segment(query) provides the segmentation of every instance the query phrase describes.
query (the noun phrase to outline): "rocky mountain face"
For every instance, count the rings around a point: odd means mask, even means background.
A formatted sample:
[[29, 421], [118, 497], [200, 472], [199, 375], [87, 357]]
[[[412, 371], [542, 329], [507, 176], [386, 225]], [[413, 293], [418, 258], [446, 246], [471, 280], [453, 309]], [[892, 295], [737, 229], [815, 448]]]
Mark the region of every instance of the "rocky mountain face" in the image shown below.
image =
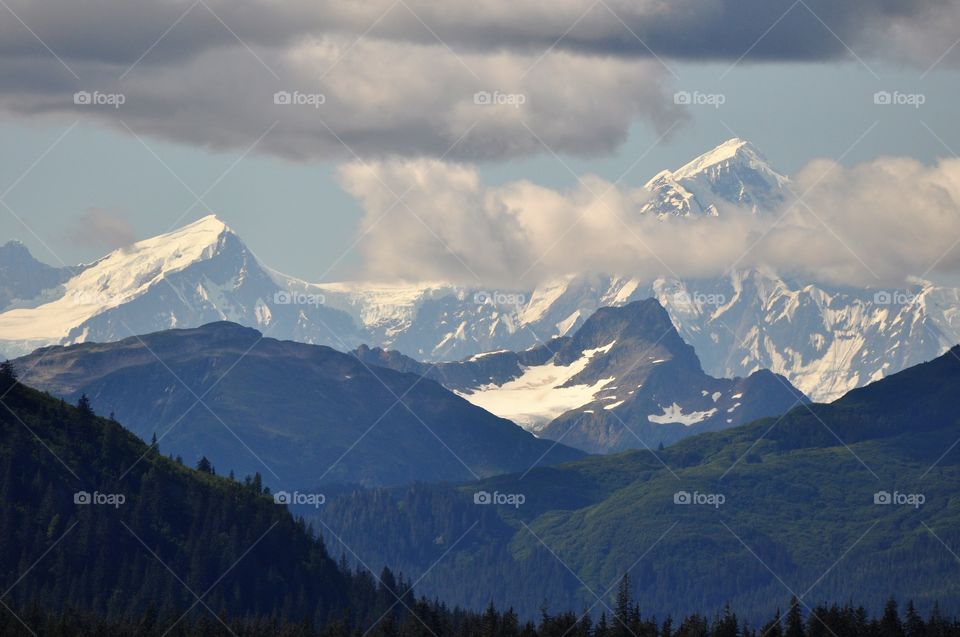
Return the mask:
[[33, 300], [42, 299], [45, 292], [56, 295], [56, 288], [82, 269], [82, 265], [76, 268], [56, 268], [43, 263], [35, 259], [24, 245], [17, 241], [10, 241], [0, 246], [0, 309], [29, 304]]
[[452, 388], [472, 403], [517, 423], [541, 436], [598, 454], [668, 444], [698, 432], [720, 430], [766, 416], [779, 416], [807, 399], [785, 379], [763, 369], [745, 378], [712, 378], [703, 371], [693, 348], [682, 340], [665, 309], [654, 298], [617, 307], [601, 308], [570, 336], [558, 337], [543, 345], [521, 352], [503, 351], [477, 355], [459, 362], [419, 363], [396, 352], [362, 347], [354, 353], [365, 362], [423, 375]]

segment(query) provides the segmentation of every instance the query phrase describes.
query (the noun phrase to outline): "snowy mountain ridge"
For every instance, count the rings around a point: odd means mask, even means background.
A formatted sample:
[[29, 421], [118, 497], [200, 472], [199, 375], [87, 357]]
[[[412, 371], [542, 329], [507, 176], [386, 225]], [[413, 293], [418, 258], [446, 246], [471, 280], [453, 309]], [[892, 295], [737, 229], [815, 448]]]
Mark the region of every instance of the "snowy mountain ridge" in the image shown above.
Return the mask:
[[[917, 280], [903, 290], [850, 290], [794, 281], [761, 269], [736, 271], [720, 279], [642, 281], [629, 275], [566, 275], [525, 290], [483, 290], [441, 282], [407, 283], [310, 283], [272, 270], [260, 263], [231, 229], [212, 215], [176, 230], [112, 252], [94, 263], [70, 269], [55, 269], [36, 261], [22, 245], [0, 246], [0, 356], [16, 357], [44, 345], [117, 340], [138, 334], [227, 320], [255, 328], [272, 337], [326, 345], [345, 351], [364, 344], [394, 349], [421, 361], [450, 361], [498, 350], [522, 351], [576, 331], [597, 309], [654, 297], [664, 306], [683, 339], [695, 347], [706, 372], [715, 377], [745, 376], [764, 368], [782, 375], [813, 400], [832, 400], [852, 388], [935, 357], [960, 340], [960, 290]], [[683, 215], [722, 214], [723, 205], [751, 206], [759, 215], [788, 196], [790, 180], [774, 170], [753, 144], [734, 138], [674, 171], [664, 171], [646, 184], [652, 196], [641, 213]]]

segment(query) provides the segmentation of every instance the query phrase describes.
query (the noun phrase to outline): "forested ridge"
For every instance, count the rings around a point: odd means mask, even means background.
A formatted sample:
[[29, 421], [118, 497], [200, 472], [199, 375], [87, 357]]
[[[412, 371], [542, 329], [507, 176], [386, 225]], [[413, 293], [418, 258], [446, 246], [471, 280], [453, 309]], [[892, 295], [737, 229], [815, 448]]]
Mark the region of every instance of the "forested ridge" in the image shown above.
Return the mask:
[[[960, 570], [955, 555], [960, 549], [960, 421], [955, 399], [960, 383], [960, 348], [853, 392], [833, 403], [798, 407], [782, 418], [766, 419], [725, 431], [698, 435], [654, 452], [645, 450], [604, 456], [458, 485], [418, 484], [390, 489], [367, 489], [332, 497], [315, 515], [366, 558], [416, 577], [428, 567], [431, 575], [420, 587], [428, 595], [440, 594], [448, 603], [481, 609], [488, 601], [512, 605], [524, 619], [535, 616], [544, 598], [564, 609], [595, 602], [583, 585], [602, 591], [633, 563], [637, 598], [647, 607], [679, 615], [695, 608], [713, 614], [728, 602], [751, 622], [770, 617], [787, 585], [828, 601], [854, 598], [872, 613], [880, 612], [889, 596], [911, 600], [926, 614], [937, 600], [948, 613], [960, 613]], [[523, 506], [476, 506], [472, 497], [479, 492], [524, 495]], [[677, 506], [674, 497], [680, 492], [723, 495], [720, 506]], [[922, 505], [877, 505], [876, 494], [923, 497]], [[443, 561], [433, 564], [464, 532], [466, 536]]]
[[[509, 598], [482, 611], [462, 609], [421, 593], [408, 576], [397, 575], [372, 558], [362, 567], [350, 565], [359, 557], [348, 543], [329, 547], [303, 519], [294, 518], [285, 506], [278, 505], [257, 475], [241, 479], [222, 475], [204, 458], [194, 470], [135, 437], [113, 419], [96, 416], [84, 396], [76, 407], [18, 383], [9, 364], [0, 366], [0, 569], [2, 580], [1, 635], [242, 635], [430, 637], [938, 637], [960, 634], [960, 623], [940, 612], [938, 604], [921, 614], [910, 600], [902, 608], [891, 598], [876, 616], [855, 603], [856, 591], [837, 603], [789, 602], [763, 622], [746, 622], [735, 604], [711, 612], [692, 602], [682, 614], [639, 601], [643, 588], [622, 575], [617, 593], [580, 605], [542, 599], [539, 615], [530, 621]], [[442, 498], [412, 499], [415, 509], [403, 514], [447, 519], [438, 535], [391, 538], [384, 546], [405, 553], [431, 547], [422, 557], [462, 539], [466, 547], [474, 541], [461, 532], [472, 529], [477, 510], [460, 506], [469, 490], [450, 488]], [[586, 461], [548, 475], [580, 474], [575, 484], [553, 486], [575, 500], [610, 489], [617, 479]], [[480, 590], [496, 584], [489, 577], [513, 578], [505, 560], [496, 574], [478, 568], [487, 555], [480, 551], [472, 563], [450, 556], [464, 583]], [[476, 529], [481, 538], [509, 538], [513, 523], [537, 512], [518, 510], [508, 517], [482, 506]], [[620, 471], [650, 478], [653, 469], [631, 455]], [[561, 563], [544, 554], [537, 571], [564, 580]], [[357, 520], [372, 523], [375, 510], [357, 507]], [[394, 495], [381, 492], [384, 510], [396, 506]], [[483, 484], [493, 489], [510, 483], [507, 477]], [[334, 503], [341, 508], [355, 496], [345, 496]], [[77, 501], [80, 493], [94, 500]], [[460, 512], [449, 519], [440, 514]]]

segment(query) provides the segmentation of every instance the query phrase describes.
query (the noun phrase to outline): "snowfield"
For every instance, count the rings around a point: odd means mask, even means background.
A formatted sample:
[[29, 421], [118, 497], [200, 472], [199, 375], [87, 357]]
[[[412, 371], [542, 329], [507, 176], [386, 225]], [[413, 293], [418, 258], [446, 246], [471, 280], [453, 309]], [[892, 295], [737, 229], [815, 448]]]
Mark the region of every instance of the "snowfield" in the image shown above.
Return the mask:
[[544, 365], [525, 367], [521, 376], [501, 385], [486, 385], [471, 393], [458, 393], [473, 404], [514, 422], [531, 431], [535, 432], [563, 413], [584, 406], [596, 400], [598, 393], [613, 381], [614, 377], [602, 379], [591, 385], [581, 384], [569, 386], [562, 386], [584, 370], [594, 356], [608, 352], [614, 345], [615, 341], [605, 346], [584, 351], [582, 357], [566, 366], [557, 365], [553, 360]]

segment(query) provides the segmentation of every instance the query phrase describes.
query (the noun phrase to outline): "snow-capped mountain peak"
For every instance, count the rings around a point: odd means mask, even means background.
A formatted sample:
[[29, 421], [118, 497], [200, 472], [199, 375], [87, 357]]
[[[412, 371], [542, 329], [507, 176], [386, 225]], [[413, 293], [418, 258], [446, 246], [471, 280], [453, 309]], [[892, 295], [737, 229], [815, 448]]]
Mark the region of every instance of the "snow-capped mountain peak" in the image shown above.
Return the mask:
[[167, 233], [137, 242], [131, 246], [114, 251], [109, 257], [124, 252], [143, 252], [150, 251], [166, 253], [168, 255], [179, 253], [203, 254], [203, 251], [215, 247], [219, 240], [220, 236], [226, 232], [232, 233], [228, 226], [215, 215], [210, 214], [194, 222]]
[[180, 271], [195, 263], [212, 257], [217, 251], [227, 226], [213, 214], [172, 232], [147, 239], [113, 251], [65, 282], [63, 293], [59, 298], [36, 307], [13, 310], [0, 315], [0, 332], [8, 339], [65, 339], [75, 327], [112, 308], [131, 302], [170, 274]]
[[719, 215], [715, 201], [720, 201], [750, 208], [754, 212], [773, 209], [782, 202], [790, 179], [775, 170], [764, 156], [751, 142], [738, 138], [732, 138], [689, 162], [675, 171], [663, 170], [647, 182], [644, 187], [653, 195], [641, 212], [651, 212], [661, 216]]
[[115, 250], [94, 264], [67, 284], [67, 300], [75, 305], [98, 305], [110, 298], [109, 305], [118, 305], [135, 297], [164, 277], [181, 270], [197, 262], [213, 258], [222, 248], [224, 234], [231, 233], [227, 226], [214, 215], [209, 215], [197, 221], [170, 232], [143, 240], [126, 247]]
[[780, 181], [786, 182], [787, 178], [773, 170], [766, 158], [751, 142], [738, 138], [732, 138], [694, 159], [672, 173], [674, 179], [680, 180], [694, 178], [703, 173], [729, 166], [733, 162], [771, 176]]

